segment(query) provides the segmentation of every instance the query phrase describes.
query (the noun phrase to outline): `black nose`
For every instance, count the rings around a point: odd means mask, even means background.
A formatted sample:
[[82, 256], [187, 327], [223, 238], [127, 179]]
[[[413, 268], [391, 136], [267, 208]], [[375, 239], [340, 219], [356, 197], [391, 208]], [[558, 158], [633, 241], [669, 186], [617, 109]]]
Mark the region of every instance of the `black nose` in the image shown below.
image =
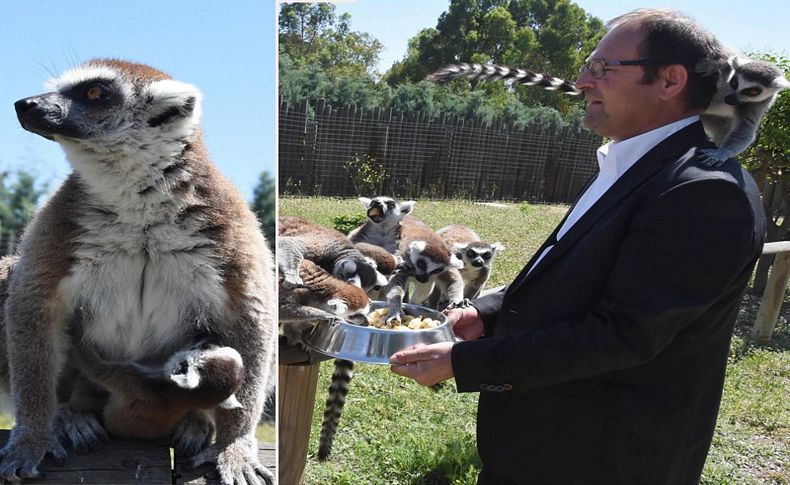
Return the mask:
[[415, 278], [421, 283], [426, 283], [429, 279], [430, 276], [428, 275], [415, 275]]
[[34, 96], [33, 97], [25, 98], [18, 101], [14, 104], [17, 115], [20, 116], [32, 109], [37, 108], [38, 104]]

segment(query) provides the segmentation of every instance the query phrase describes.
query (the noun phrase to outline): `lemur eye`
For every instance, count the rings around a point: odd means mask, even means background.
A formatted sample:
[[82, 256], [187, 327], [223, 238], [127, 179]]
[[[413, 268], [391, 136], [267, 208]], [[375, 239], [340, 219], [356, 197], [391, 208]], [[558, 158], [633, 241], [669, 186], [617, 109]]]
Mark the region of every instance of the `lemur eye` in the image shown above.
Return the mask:
[[760, 94], [761, 93], [761, 89], [757, 87], [753, 87], [743, 91], [744, 94], [748, 96], [756, 96]]
[[93, 85], [86, 91], [85, 96], [89, 101], [95, 101], [100, 99], [104, 93], [104, 89], [98, 85]]
[[482, 254], [481, 253], [482, 258], [488, 260], [486, 259], [490, 259], [491, 255], [491, 253], [490, 252], [486, 252]]
[[475, 257], [475, 253], [472, 249], [468, 249], [466, 253], [469, 258], [473, 258]]
[[737, 77], [733, 77], [729, 83], [731, 88], [735, 90], [737, 90], [738, 86], [738, 81]]

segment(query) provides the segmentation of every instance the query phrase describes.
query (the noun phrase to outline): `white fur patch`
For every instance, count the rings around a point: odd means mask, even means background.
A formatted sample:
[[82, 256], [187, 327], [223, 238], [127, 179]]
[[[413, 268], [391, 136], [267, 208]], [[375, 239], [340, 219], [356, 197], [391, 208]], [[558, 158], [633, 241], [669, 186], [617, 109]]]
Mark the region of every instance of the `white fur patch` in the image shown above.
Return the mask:
[[458, 268], [463, 268], [464, 264], [462, 260], [458, 259], [454, 253], [452, 253], [450, 257], [450, 259], [449, 263], [451, 267]]
[[45, 91], [62, 91], [81, 83], [92, 80], [103, 80], [109, 82], [115, 81], [121, 76], [118, 72], [108, 66], [98, 65], [82, 65], [65, 72], [61, 76], [47, 80], [44, 84]]
[[427, 242], [422, 240], [417, 240], [419, 241], [415, 241], [411, 242], [409, 246], [410, 250], [415, 250], [421, 253], [425, 250], [427, 246]]

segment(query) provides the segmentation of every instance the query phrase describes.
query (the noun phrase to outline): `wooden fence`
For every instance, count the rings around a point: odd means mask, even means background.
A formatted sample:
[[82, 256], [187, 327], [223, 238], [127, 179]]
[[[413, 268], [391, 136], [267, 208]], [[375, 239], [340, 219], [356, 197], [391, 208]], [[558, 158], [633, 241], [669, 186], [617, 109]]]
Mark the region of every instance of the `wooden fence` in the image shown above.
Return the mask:
[[[281, 99], [279, 115], [279, 185], [281, 193], [295, 195], [427, 197], [440, 198], [460, 197], [478, 200], [524, 200], [544, 202], [570, 202], [590, 177], [598, 172], [595, 151], [602, 139], [594, 134], [569, 128], [557, 129], [535, 125], [519, 127], [509, 123], [486, 124], [482, 119], [465, 120], [453, 115], [430, 117], [420, 112], [406, 114], [382, 109], [363, 111], [353, 106], [333, 109], [322, 100], [291, 105]], [[361, 175], [353, 176], [354, 170], [373, 169]]]

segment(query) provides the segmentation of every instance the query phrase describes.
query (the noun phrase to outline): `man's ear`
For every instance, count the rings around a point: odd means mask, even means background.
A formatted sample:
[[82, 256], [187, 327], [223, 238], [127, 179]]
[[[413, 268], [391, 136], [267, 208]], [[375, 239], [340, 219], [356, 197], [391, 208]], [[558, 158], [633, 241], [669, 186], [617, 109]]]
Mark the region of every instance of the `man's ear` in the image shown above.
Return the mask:
[[672, 64], [662, 68], [659, 72], [659, 79], [661, 83], [662, 92], [660, 96], [661, 100], [670, 100], [682, 94], [687, 86], [688, 80], [688, 72], [685, 66], [678, 64]]

